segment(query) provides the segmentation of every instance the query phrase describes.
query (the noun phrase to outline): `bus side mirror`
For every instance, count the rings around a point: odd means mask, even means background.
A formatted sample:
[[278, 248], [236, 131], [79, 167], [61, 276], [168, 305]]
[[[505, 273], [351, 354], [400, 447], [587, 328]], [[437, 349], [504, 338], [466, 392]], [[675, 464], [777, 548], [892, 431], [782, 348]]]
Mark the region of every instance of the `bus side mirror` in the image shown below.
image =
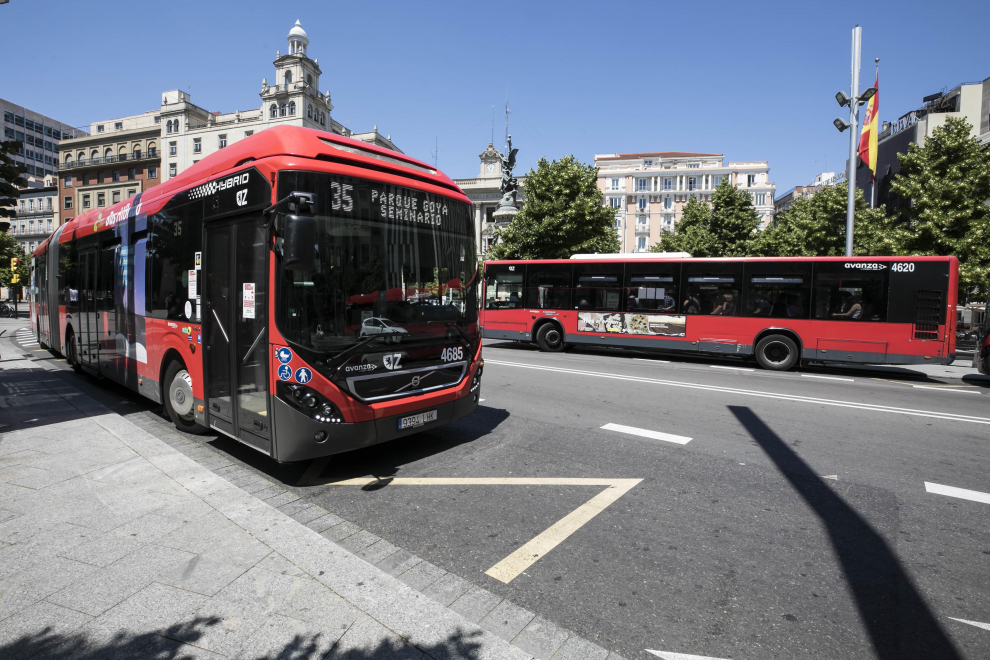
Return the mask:
[[285, 215], [283, 222], [282, 261], [283, 267], [289, 270], [312, 270], [315, 265], [316, 235], [316, 220], [313, 216]]

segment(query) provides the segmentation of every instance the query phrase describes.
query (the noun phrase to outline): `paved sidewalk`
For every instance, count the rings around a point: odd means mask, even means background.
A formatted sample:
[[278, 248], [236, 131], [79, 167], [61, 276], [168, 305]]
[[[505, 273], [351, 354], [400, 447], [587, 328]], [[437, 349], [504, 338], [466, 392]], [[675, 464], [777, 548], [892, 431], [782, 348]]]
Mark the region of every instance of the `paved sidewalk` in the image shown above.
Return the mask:
[[[530, 658], [534, 656], [369, 563], [282, 511], [250, 494], [68, 385], [60, 374], [37, 365], [4, 340], [0, 364], [0, 657], [5, 658], [244, 658]], [[581, 640], [571, 637], [569, 647], [578, 650]]]

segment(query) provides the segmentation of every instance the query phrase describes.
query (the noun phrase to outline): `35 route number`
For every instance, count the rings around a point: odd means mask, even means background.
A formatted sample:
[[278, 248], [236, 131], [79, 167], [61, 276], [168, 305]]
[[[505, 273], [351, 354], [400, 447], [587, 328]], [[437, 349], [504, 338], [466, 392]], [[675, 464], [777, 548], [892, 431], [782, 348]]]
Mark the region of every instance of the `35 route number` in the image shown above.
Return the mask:
[[463, 347], [452, 347], [448, 348], [444, 348], [441, 355], [441, 359], [445, 362], [459, 361], [463, 359]]
[[353, 208], [353, 201], [350, 193], [353, 189], [353, 186], [348, 184], [342, 184], [335, 182], [331, 182], [332, 200], [331, 205], [333, 210], [351, 211]]
[[896, 263], [891, 268], [892, 272], [914, 272], [915, 268], [915, 263]]

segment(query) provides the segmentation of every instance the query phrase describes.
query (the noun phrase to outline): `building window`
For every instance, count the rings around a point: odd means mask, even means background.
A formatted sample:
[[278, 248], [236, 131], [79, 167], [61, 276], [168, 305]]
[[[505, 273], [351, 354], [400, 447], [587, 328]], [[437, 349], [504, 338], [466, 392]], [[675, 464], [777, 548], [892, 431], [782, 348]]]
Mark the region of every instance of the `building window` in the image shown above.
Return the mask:
[[653, 161], [651, 160], [644, 160], [644, 166], [649, 167], [653, 165]]
[[712, 177], [713, 187], [718, 187], [721, 183], [724, 177], [719, 175], [716, 175]]
[[637, 240], [637, 249], [640, 251], [646, 251], [646, 242], [647, 240], [645, 236], [640, 236]]
[[647, 200], [646, 198], [642, 198], [638, 200], [638, 207], [641, 212], [646, 211], [647, 209]]
[[100, 192], [102, 193], [97, 193], [97, 206], [100, 207], [104, 207], [106, 204], [105, 193]]
[[47, 233], [51, 233], [53, 228], [52, 226], [53, 222], [53, 218], [48, 218], [47, 221]]
[[697, 187], [697, 177], [688, 177], [688, 190], [691, 191], [696, 189]]
[[127, 194], [128, 198], [133, 198], [136, 194], [136, 190], [134, 189], [128, 189]]
[[[64, 187], [68, 188], [73, 186], [72, 185], [72, 179], [71, 175], [68, 175], [64, 177]], [[66, 165], [71, 164], [71, 158], [70, 156], [69, 161]]]
[[29, 201], [28, 199], [28, 210], [33, 212], [34, 208], [34, 199], [30, 199]]
[[287, 107], [285, 103], [282, 103], [279, 107], [279, 115], [283, 117], [287, 116]]
[[52, 209], [52, 199], [53, 198], [50, 197], [46, 198], [46, 211], [51, 211]]
[[306, 80], [307, 85], [313, 86], [312, 85], [312, 75], [307, 73]]
[[609, 207], [616, 209], [621, 209], [622, 204], [621, 203], [621, 198], [617, 197], [610, 197], [608, 201], [609, 203]]
[[169, 143], [169, 155], [176, 155], [177, 151], [177, 143], [174, 141], [170, 142]]
[[136, 179], [137, 173], [137, 172], [136, 168], [129, 168], [128, 173], [128, 180], [132, 181]]
[[116, 191], [112, 191], [112, 204], [116, 204], [120, 202], [120, 191], [118, 190], [114, 190]]
[[313, 108], [311, 104], [308, 104], [307, 111], [307, 116], [310, 120], [311, 119], [313, 118]]
[[151, 143], [148, 148], [148, 158], [152, 158], [156, 157], [157, 149], [156, 145], [153, 143]]
[[700, 168], [700, 164], [698, 163], [689, 163], [688, 166], [688, 168]]
[[114, 128], [117, 132], [118, 131], [123, 129], [123, 123], [121, 122], [115, 122]]
[[193, 153], [201, 153], [202, 147], [201, 138], [194, 138], [193, 143]]
[[246, 130], [244, 133], [244, 138], [249, 137], [253, 135], [254, 131], [252, 130]]
[[294, 101], [291, 101], [288, 106], [289, 110], [288, 113], [290, 116], [294, 116], [296, 111], [296, 105]]
[[270, 107], [270, 117], [272, 118], [276, 118], [277, 116], [277, 105], [273, 103]]
[[325, 126], [325, 113], [321, 112], [320, 113], [320, 120], [319, 122], [321, 126]]
[[647, 191], [648, 189], [649, 180], [645, 178], [638, 178], [637, 181], [637, 191]]
[[177, 168], [176, 164], [173, 163], [169, 165], [169, 176], [171, 177], [175, 177], [177, 173]]
[[765, 206], [766, 202], [766, 193], [755, 193], [753, 196], [753, 202], [755, 206]]
[[292, 72], [290, 71], [286, 71], [284, 77], [285, 82], [286, 86], [290, 85], [292, 82]]
[[138, 146], [139, 147], [134, 147], [132, 153], [132, 158], [135, 160], [140, 160], [142, 152], [140, 147]]
[[113, 170], [112, 173], [112, 181], [115, 182], [119, 182], [120, 180], [120, 174], [119, 170]]
[[613, 178], [611, 179], [610, 180], [610, 189], [614, 191], [619, 189], [619, 179], [617, 178]]
[[220, 134], [219, 137], [219, 148], [221, 149], [226, 147], [227, 145], [227, 135], [225, 134]]
[[669, 178], [664, 178], [663, 183], [663, 190], [667, 191], [672, 190], [673, 181], [672, 178], [667, 177]]
[[72, 197], [70, 196], [65, 196], [64, 199], [64, 208], [67, 209], [72, 209]]
[[755, 185], [756, 181], [756, 175], [754, 174], [751, 174], [747, 175], [747, 187], [751, 187]]
[[159, 116], [155, 116], [154, 119], [154, 123], [156, 124], [160, 124], [161, 122], [161, 117]]
[[148, 178], [157, 178], [158, 174], [157, 173], [157, 167], [155, 166], [149, 166], [148, 171]]
[[667, 209], [671, 209], [673, 206], [672, 202], [672, 198], [668, 195], [664, 200], [664, 208]]
[[105, 129], [104, 125], [102, 124], [101, 124], [97, 126], [97, 132], [99, 133], [103, 133]]
[[87, 209], [91, 208], [91, 198], [90, 194], [82, 194], [82, 208]]

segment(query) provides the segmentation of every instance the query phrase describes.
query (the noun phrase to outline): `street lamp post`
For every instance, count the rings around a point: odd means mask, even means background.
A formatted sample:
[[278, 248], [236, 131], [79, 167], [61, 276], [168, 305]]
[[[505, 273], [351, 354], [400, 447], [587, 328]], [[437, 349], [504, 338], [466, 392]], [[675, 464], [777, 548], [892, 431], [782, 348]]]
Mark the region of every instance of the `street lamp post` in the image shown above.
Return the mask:
[[852, 32], [851, 63], [851, 96], [847, 96], [843, 91], [839, 91], [835, 97], [840, 106], [849, 106], [850, 114], [848, 122], [838, 118], [833, 121], [833, 125], [841, 132], [850, 129], [849, 157], [846, 177], [848, 186], [846, 240], [846, 256], [851, 258], [853, 250], [856, 172], [858, 161], [858, 137], [857, 133], [858, 115], [858, 107], [868, 102], [877, 91], [875, 87], [870, 87], [859, 94], [859, 82], [861, 51], [861, 39], [862, 29], [857, 24]]

